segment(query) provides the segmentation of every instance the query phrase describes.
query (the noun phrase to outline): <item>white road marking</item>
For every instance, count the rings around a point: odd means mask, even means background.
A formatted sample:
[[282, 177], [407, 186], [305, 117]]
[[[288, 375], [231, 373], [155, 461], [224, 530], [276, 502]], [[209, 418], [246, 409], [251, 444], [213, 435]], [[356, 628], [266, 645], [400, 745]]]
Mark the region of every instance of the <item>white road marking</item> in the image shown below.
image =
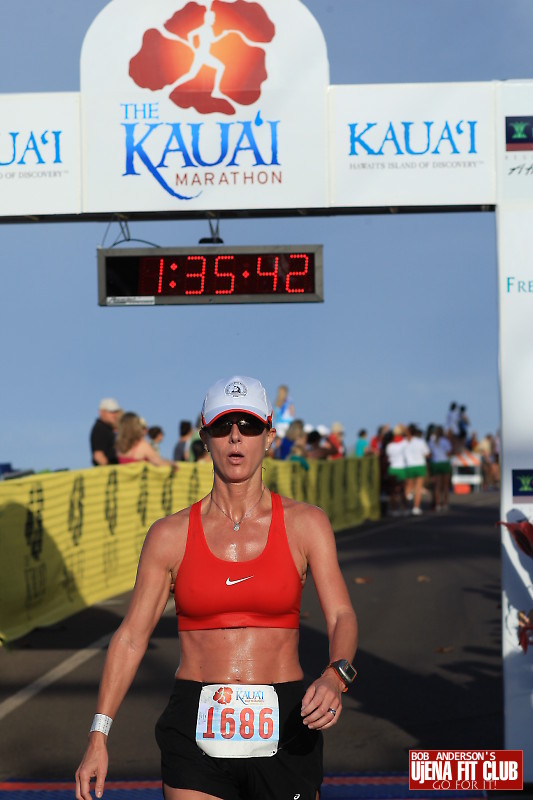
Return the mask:
[[[114, 634], [114, 631], [100, 638], [87, 647], [75, 653], [47, 673], [16, 693], [11, 697], [0, 703], [0, 721], [45, 689], [68, 674], [73, 671], [96, 655], [99, 651], [105, 648]], [[173, 599], [169, 599], [164, 611], [164, 615], [174, 612], [174, 606]]]
[[11, 697], [0, 703], [0, 721], [42, 691], [92, 658], [101, 650], [107, 646], [113, 634], [109, 633], [99, 639], [86, 648], [74, 654], [55, 667], [47, 673], [16, 693]]

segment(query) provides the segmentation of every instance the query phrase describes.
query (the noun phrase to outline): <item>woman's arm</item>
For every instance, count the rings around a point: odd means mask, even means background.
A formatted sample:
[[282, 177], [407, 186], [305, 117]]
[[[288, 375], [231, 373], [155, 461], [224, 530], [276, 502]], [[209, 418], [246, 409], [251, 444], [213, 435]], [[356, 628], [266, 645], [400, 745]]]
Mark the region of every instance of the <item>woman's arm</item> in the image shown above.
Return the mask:
[[[358, 630], [356, 616], [350, 600], [347, 588], [338, 563], [334, 534], [327, 516], [319, 508], [307, 507], [300, 523], [306, 527], [303, 541], [308, 564], [311, 570], [326, 623], [329, 643], [329, 663], [342, 659], [351, 662], [356, 651]], [[337, 723], [342, 709], [341, 696], [346, 686], [333, 669], [328, 669], [325, 662], [325, 670], [321, 676], [311, 684], [304, 696], [302, 704], [303, 721], [311, 728], [326, 729]], [[329, 709], [334, 709], [335, 715], [331, 713]]]
[[[168, 599], [171, 581], [172, 560], [177, 551], [170, 546], [176, 534], [176, 517], [172, 522], [168, 519], [160, 520], [153, 525], [147, 535], [141, 555], [135, 585], [126, 616], [110, 642], [106, 658], [99, 691], [96, 712], [114, 718], [133, 680], [146, 649], [152, 632], [163, 612]], [[96, 779], [95, 793], [98, 798], [102, 796], [108, 766], [107, 745], [107, 736], [99, 731], [89, 733], [89, 744], [76, 774], [76, 799], [81, 800], [90, 800], [90, 783], [92, 778]]]
[[136, 453], [136, 457], [143, 459], [156, 466], [170, 466], [177, 469], [175, 462], [164, 458], [145, 440], [142, 440], [138, 446]]

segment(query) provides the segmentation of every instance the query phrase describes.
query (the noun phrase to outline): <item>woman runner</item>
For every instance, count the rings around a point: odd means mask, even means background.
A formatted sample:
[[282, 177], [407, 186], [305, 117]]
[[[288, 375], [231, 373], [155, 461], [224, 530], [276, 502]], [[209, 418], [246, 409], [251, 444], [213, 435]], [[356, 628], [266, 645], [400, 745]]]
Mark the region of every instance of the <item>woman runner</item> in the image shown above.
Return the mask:
[[[180, 642], [180, 658], [172, 696], [155, 729], [161, 755], [164, 800], [278, 800], [297, 796], [303, 800], [317, 800], [322, 777], [322, 732], [337, 723], [342, 710], [342, 695], [356, 675], [351, 663], [357, 644], [357, 622], [337, 560], [334, 536], [326, 515], [319, 509], [270, 492], [262, 482], [262, 460], [273, 442], [272, 407], [259, 380], [237, 376], [218, 382], [208, 390], [203, 404], [201, 438], [213, 461], [214, 477], [212, 492], [193, 506], [155, 522], [148, 532], [140, 559], [136, 582], [126, 616], [111, 641], [105, 663], [89, 743], [76, 774], [76, 799], [90, 800], [90, 780], [95, 779], [96, 797], [102, 797], [108, 764], [106, 735], [140, 663], [173, 586]], [[312, 573], [327, 626], [330, 652], [321, 675], [305, 688], [298, 653], [300, 599], [308, 568]]]

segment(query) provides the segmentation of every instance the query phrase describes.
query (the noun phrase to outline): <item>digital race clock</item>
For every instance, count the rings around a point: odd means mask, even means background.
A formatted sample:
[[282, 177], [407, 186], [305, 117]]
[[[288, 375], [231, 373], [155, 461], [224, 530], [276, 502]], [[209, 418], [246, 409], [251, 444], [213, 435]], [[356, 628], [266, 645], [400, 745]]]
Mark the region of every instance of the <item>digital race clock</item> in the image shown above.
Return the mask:
[[100, 305], [109, 306], [185, 304], [196, 303], [255, 303], [323, 301], [323, 249], [321, 245], [301, 245], [303, 246], [241, 247], [212, 246], [188, 248], [98, 249], [98, 300]]

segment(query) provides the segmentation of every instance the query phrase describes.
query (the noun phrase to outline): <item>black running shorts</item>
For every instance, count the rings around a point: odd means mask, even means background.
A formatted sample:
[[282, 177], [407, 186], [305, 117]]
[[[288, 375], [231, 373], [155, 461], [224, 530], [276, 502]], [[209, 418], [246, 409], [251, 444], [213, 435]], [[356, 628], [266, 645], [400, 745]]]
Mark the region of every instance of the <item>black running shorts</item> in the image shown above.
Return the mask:
[[279, 699], [280, 721], [280, 739], [278, 752], [272, 757], [229, 758], [214, 758], [201, 751], [195, 742], [196, 720], [202, 683], [184, 680], [176, 680], [173, 692], [166, 708], [156, 724], [156, 739], [161, 751], [162, 781], [169, 787], [193, 790], [210, 794], [223, 800], [292, 800], [315, 800], [323, 779], [322, 754], [322, 734], [315, 730], [310, 730], [303, 724], [301, 716], [301, 702], [306, 689], [302, 681], [274, 684]]

